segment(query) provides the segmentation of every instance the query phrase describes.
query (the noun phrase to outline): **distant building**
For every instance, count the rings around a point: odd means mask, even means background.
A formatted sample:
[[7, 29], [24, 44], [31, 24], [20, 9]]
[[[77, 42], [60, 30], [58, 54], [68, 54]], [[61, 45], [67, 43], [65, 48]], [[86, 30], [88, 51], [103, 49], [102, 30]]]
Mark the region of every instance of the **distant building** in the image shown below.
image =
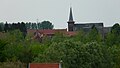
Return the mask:
[[103, 36], [107, 33], [110, 32], [111, 28], [112, 27], [104, 27], [104, 24], [101, 22], [99, 22], [97, 23], [98, 22], [94, 23], [90, 22], [91, 23], [79, 23], [75, 24], [75, 21], [73, 19], [72, 8], [70, 8], [70, 12], [69, 19], [67, 23], [68, 23], [68, 31], [71, 32], [72, 31], [73, 32], [83, 30], [85, 32], [89, 32], [90, 31], [92, 26], [94, 25], [97, 29]]
[[42, 39], [42, 38], [46, 37], [50, 38], [56, 34], [57, 33], [61, 33], [67, 36], [72, 36], [76, 35], [76, 32], [68, 32], [67, 29], [49, 29], [39, 30], [33, 29], [29, 29], [28, 28], [27, 33], [30, 37], [31, 35], [31, 39], [35, 39], [40, 41], [41, 43]]
[[47, 29], [41, 30], [31, 29], [27, 30], [27, 34], [31, 35], [32, 37], [32, 39], [36, 39], [40, 41], [42, 41], [42, 38], [46, 37], [50, 37], [50, 38], [55, 35], [55, 33], [59, 32], [62, 33], [67, 36], [73, 36], [77, 34], [77, 31], [83, 30], [84, 32], [88, 33], [91, 29], [93, 25], [97, 28], [97, 30], [103, 35], [101, 36], [105, 36], [109, 31], [110, 33], [111, 27], [104, 27], [104, 24], [101, 22], [91, 23], [93, 22], [87, 23], [75, 23], [75, 21], [73, 19], [72, 8], [70, 8], [70, 12], [69, 19], [67, 23], [68, 23], [68, 30], [66, 29]]

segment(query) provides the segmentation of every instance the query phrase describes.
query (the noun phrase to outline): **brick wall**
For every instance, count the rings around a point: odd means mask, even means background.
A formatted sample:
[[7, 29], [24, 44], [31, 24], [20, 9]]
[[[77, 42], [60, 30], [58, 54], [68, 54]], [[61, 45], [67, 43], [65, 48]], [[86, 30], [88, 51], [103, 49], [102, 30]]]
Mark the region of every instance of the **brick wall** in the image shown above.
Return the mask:
[[29, 68], [59, 68], [59, 63], [30, 63], [29, 66]]

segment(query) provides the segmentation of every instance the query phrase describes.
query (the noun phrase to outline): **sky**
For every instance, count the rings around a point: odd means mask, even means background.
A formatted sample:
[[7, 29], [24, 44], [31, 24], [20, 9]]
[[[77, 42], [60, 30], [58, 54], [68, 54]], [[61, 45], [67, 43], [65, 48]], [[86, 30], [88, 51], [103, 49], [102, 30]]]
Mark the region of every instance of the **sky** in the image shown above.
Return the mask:
[[120, 23], [120, 0], [0, 0], [0, 22], [6, 22], [4, 21], [13, 22], [23, 22], [21, 21], [28, 22], [36, 22], [38, 18], [39, 22], [41, 22], [45, 20], [47, 20], [53, 23], [54, 24], [54, 28], [58, 29], [67, 28], [67, 23], [69, 16], [69, 10], [71, 5], [73, 10], [74, 21], [77, 23], [82, 23], [91, 22], [96, 23], [103, 22], [104, 24], [104, 26], [111, 26], [116, 23]]

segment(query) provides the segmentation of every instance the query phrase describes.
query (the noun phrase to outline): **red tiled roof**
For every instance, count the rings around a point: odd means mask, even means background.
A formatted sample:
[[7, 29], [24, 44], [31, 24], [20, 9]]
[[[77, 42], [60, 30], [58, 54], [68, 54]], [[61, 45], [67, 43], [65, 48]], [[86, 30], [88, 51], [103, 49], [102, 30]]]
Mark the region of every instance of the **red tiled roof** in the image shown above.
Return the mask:
[[39, 30], [37, 31], [43, 34], [54, 34], [55, 32], [55, 30]]
[[48, 35], [53, 35], [57, 32], [62, 32], [67, 35], [69, 36], [73, 36], [76, 35], [76, 32], [68, 32], [67, 29], [51, 29], [53, 30], [49, 29], [44, 29], [46, 30], [28, 30], [27, 29], [28, 33], [33, 33], [33, 34], [37, 31], [41, 33], [41, 34]]
[[55, 32], [67, 32], [67, 29], [48, 29], [40, 30], [32, 29], [28, 29], [27, 32], [28, 34], [31, 33], [33, 34], [37, 31], [44, 34], [55, 34]]

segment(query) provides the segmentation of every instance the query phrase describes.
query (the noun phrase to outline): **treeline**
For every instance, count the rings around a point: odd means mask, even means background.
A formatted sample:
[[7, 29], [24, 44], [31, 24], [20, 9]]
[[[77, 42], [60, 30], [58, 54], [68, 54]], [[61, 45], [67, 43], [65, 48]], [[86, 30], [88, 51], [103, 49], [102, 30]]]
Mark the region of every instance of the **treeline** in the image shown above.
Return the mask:
[[54, 25], [50, 22], [48, 21], [45, 21], [36, 23], [29, 22], [25, 22], [11, 23], [7, 23], [9, 22], [3, 23], [4, 22], [0, 23], [0, 32], [2, 31], [6, 31], [4, 32], [17, 29], [21, 29], [19, 30], [21, 31], [23, 27], [23, 30], [30, 29], [53, 29]]
[[24, 25], [27, 25], [23, 22], [19, 23], [20, 22], [16, 23], [7, 23], [7, 21], [4, 25], [4, 23], [0, 23], [0, 32], [11, 32], [9, 31], [17, 30], [17, 29], [21, 31], [24, 37], [26, 36], [27, 32], [26, 26]]
[[120, 68], [120, 25], [117, 23], [112, 26], [111, 30], [104, 39], [102, 36], [94, 26], [90, 29], [92, 30], [86, 34], [83, 30], [79, 31], [76, 36], [69, 37], [61, 33], [57, 33], [50, 39], [49, 39], [46, 37], [43, 38], [44, 42], [40, 43], [36, 40], [30, 40], [30, 37], [28, 36], [27, 35], [24, 39], [22, 34], [20, 30], [15, 30], [8, 32], [7, 32], [1, 37], [0, 38], [0, 62], [17, 62], [19, 61], [23, 63], [57, 63], [61, 62], [62, 66], [62, 68]]
[[27, 21], [26, 25], [27, 29], [53, 29], [54, 25], [49, 21], [42, 21], [44, 22], [33, 23], [29, 22], [29, 24]]
[[27, 33], [27, 29], [53, 29], [53, 27], [54, 27], [52, 23], [48, 21], [42, 21], [44, 22], [39, 23], [41, 22], [35, 23], [28, 22], [30, 23], [26, 22], [25, 24], [25, 22], [11, 23], [5, 22], [7, 23], [0, 23], [0, 32], [7, 32], [19, 29], [22, 33], [24, 37], [25, 37]]

